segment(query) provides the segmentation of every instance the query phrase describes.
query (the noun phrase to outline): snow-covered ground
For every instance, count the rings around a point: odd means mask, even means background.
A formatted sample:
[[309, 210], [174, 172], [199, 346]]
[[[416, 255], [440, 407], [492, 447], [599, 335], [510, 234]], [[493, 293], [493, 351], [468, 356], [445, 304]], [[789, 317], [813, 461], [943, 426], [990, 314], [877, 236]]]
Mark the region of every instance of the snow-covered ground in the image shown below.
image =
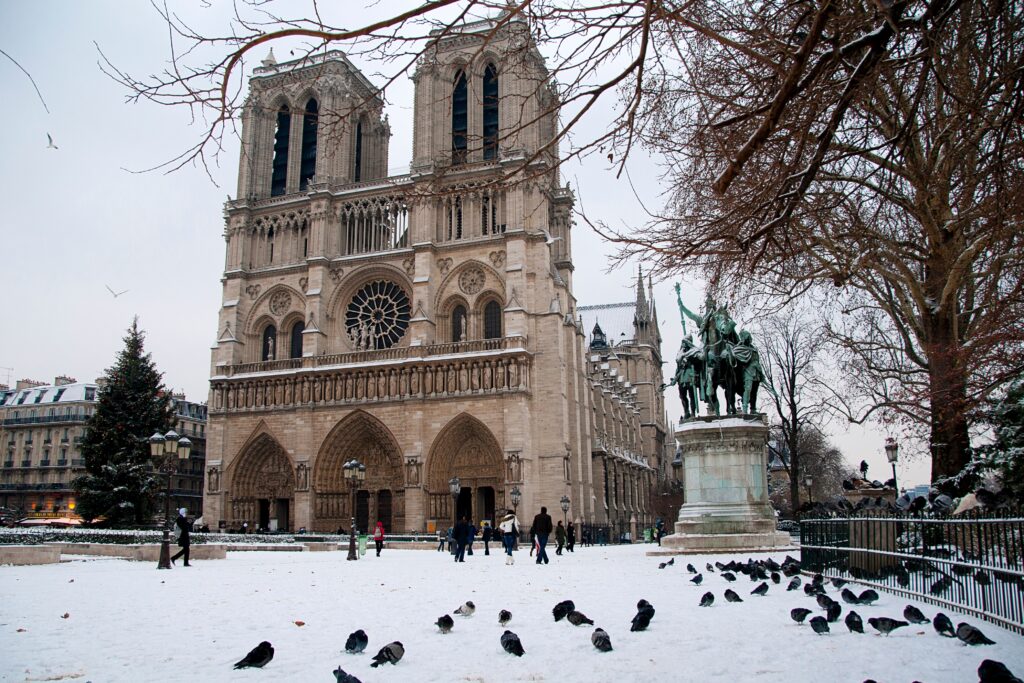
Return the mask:
[[[538, 567], [524, 550], [516, 552], [516, 565], [505, 566], [502, 552], [478, 553], [456, 565], [445, 552], [390, 549], [377, 559], [370, 551], [360, 562], [346, 562], [344, 552], [230, 552], [226, 560], [195, 562], [195, 567], [160, 571], [149, 563], [87, 558], [55, 565], [0, 568], [0, 681], [333, 681], [332, 670], [339, 665], [363, 681], [729, 681], [829, 682], [834, 681], [977, 681], [976, 669], [984, 657], [1002, 661], [1018, 676], [1024, 675], [1024, 639], [993, 625], [946, 611], [954, 622], [967, 621], [981, 628], [997, 645], [972, 647], [938, 636], [929, 624], [897, 630], [889, 637], [876, 635], [867, 622], [869, 616], [901, 617], [907, 600], [883, 593], [874, 607], [858, 607], [868, 634], [850, 634], [840, 620], [825, 637], [790, 621], [789, 610], [800, 605], [820, 611], [802, 591], [785, 592], [785, 580], [762, 598], [749, 594], [754, 585], [742, 574], [732, 587], [745, 599], [742, 604], [728, 604], [722, 596], [727, 581], [704, 570], [706, 561], [727, 561], [733, 557], [678, 556], [673, 566], [658, 570], [665, 557], [645, 557], [651, 546], [581, 548]], [[551, 607], [567, 598], [609, 633], [615, 651], [600, 654], [590, 643], [591, 627], [553, 621]], [[275, 658], [263, 669], [233, 670], [231, 665], [264, 639], [274, 644]], [[527, 653], [519, 659], [502, 651], [497, 614], [503, 608], [513, 613], [508, 628], [519, 635]], [[371, 656], [393, 639], [403, 642], [407, 652], [399, 665], [370, 669]], [[470, 599], [478, 606], [474, 617], [456, 618], [453, 632], [441, 636], [432, 623]], [[648, 631], [632, 633], [628, 629], [640, 597], [649, 600], [658, 611]], [[362, 656], [342, 652], [347, 634], [360, 627], [369, 634], [369, 646]], [[693, 586], [684, 567], [690, 561], [704, 572], [704, 585]], [[700, 596], [709, 589], [717, 598], [711, 609], [698, 607]], [[917, 604], [930, 618], [937, 610], [928, 604]]]

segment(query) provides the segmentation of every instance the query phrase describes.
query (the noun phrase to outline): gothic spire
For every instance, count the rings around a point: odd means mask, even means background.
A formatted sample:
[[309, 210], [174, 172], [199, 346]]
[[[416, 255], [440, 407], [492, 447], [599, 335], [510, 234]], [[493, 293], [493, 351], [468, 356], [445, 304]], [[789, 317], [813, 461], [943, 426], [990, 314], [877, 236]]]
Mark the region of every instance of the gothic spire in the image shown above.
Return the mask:
[[636, 308], [634, 316], [634, 325], [636, 329], [638, 339], [639, 333], [650, 321], [650, 312], [646, 295], [645, 295], [642, 271], [642, 266], [639, 266], [636, 290]]

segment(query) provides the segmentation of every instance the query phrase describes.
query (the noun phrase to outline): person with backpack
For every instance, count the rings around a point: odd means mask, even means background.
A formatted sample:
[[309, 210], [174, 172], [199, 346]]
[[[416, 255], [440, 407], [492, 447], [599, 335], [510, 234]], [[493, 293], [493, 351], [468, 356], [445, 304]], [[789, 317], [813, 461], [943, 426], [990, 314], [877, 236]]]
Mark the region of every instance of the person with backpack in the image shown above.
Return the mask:
[[373, 538], [376, 548], [376, 557], [380, 556], [385, 538], [384, 529], [382, 522], [378, 520], [373, 534]]
[[499, 524], [499, 529], [502, 535], [502, 539], [506, 554], [506, 565], [510, 565], [514, 564], [514, 559], [512, 553], [516, 538], [519, 532], [519, 523], [514, 513], [509, 512]]

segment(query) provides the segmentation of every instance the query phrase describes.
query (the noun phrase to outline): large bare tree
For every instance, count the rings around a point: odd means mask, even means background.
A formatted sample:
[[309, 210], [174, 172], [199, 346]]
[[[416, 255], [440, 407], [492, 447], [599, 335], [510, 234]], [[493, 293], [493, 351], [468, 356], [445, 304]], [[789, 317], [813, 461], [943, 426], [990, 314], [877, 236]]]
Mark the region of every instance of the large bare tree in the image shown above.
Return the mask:
[[[185, 107], [206, 124], [196, 145], [168, 164], [206, 163], [232, 131], [241, 103], [243, 65], [275, 42], [305, 39], [304, 55], [335, 46], [378, 68], [382, 88], [412, 69], [433, 41], [460, 34], [468, 18], [496, 17], [485, 40], [524, 19], [557, 84], [564, 125], [537, 154], [559, 153], [563, 158], [596, 153], [621, 168], [640, 142], [664, 158], [671, 194], [663, 213], [633, 232], [617, 232], [587, 216], [596, 230], [623, 245], [622, 257], [654, 255], [657, 273], [702, 272], [716, 288], [740, 294], [794, 295], [812, 293], [837, 317], [830, 332], [846, 353], [849, 384], [860, 400], [844, 403], [852, 420], [861, 421], [881, 412], [921, 427], [932, 446], [933, 478], [956, 473], [967, 460], [971, 414], [980, 401], [1021, 367], [1024, 309], [1021, 236], [1024, 97], [1024, 0], [770, 0], [742, 4], [725, 0], [436, 0], [364, 21], [346, 5], [343, 26], [327, 15], [338, 10], [311, 0], [296, 16], [281, 16], [265, 0], [236, 0], [234, 19], [220, 36], [197, 31], [163, 6], [172, 42], [170, 67], [141, 80], [106, 61], [108, 72], [128, 87], [132, 98]], [[597, 133], [585, 134], [579, 123], [593, 115], [605, 117]], [[601, 99], [614, 101], [611, 112], [597, 105]]]

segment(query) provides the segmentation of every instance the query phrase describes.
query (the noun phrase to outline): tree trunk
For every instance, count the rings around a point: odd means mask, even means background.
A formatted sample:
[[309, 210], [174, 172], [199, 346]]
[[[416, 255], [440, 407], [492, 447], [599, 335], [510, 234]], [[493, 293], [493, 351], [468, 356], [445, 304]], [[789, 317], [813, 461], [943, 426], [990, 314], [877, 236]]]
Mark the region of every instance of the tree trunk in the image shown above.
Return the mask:
[[966, 413], [967, 397], [967, 372], [961, 355], [962, 351], [955, 332], [955, 313], [941, 310], [927, 318], [929, 338], [926, 350], [929, 366], [929, 394], [931, 415], [930, 434], [930, 446], [932, 457], [931, 477], [933, 481], [958, 474], [969, 461], [969, 439]]

